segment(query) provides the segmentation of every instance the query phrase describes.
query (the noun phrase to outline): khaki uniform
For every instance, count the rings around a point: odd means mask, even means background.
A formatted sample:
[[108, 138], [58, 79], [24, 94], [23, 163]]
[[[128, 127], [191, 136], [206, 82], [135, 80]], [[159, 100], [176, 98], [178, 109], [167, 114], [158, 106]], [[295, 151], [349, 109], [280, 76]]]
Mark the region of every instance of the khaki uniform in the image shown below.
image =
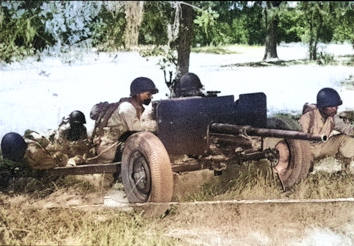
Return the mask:
[[101, 129], [103, 130], [97, 129], [96, 130], [97, 137], [94, 139], [94, 143], [97, 156], [96, 161], [98, 163], [110, 163], [114, 161], [116, 153], [117, 147], [122, 143], [118, 141], [121, 136], [128, 131], [142, 131], [141, 116], [144, 111], [144, 107], [138, 104], [135, 100], [131, 98], [127, 98], [121, 102], [117, 108], [112, 114], [108, 120], [106, 125]]
[[50, 168], [61, 167], [71, 165], [83, 164], [85, 162], [84, 158], [85, 154], [89, 151], [90, 145], [88, 140], [86, 131], [82, 133], [82, 139], [74, 142], [63, 136], [68, 132], [67, 124], [61, 124], [58, 130], [48, 133], [47, 137], [34, 131], [28, 130], [25, 132], [24, 139], [28, 146], [24, 157], [29, 166], [33, 169], [37, 170], [52, 169]]
[[314, 158], [323, 158], [329, 156], [333, 156], [339, 154], [345, 158], [354, 158], [354, 140], [353, 136], [346, 135], [351, 132], [348, 129], [348, 124], [347, 124], [336, 117], [329, 117], [326, 119], [322, 116], [318, 108], [312, 106], [305, 110], [299, 121], [300, 125], [301, 125], [304, 132], [307, 133], [325, 135], [329, 138], [327, 142], [311, 142], [310, 145], [312, 154]]
[[33, 131], [27, 130], [24, 137], [25, 141], [27, 144], [27, 148], [25, 153], [24, 158], [29, 166], [33, 169], [38, 170], [50, 169], [56, 167], [66, 166], [69, 159], [67, 155], [63, 153], [63, 149], [62, 146], [50, 142], [48, 138], [38, 133]]

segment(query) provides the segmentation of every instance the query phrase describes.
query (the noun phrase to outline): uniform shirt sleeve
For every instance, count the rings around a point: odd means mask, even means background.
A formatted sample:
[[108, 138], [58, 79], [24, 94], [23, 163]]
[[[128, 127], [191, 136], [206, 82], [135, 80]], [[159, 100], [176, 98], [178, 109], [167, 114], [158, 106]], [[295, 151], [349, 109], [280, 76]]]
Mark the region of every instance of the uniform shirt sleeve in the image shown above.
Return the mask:
[[131, 103], [127, 102], [122, 102], [116, 110], [112, 115], [110, 120], [113, 124], [113, 126], [115, 121], [118, 124], [124, 124], [130, 132], [131, 131], [141, 131], [142, 129], [141, 121], [140, 120], [137, 116], [136, 110], [134, 106]]
[[311, 117], [309, 113], [304, 113], [306, 114], [303, 114], [299, 120], [299, 124], [301, 125], [303, 132], [307, 133], [311, 133], [310, 130], [310, 117]]

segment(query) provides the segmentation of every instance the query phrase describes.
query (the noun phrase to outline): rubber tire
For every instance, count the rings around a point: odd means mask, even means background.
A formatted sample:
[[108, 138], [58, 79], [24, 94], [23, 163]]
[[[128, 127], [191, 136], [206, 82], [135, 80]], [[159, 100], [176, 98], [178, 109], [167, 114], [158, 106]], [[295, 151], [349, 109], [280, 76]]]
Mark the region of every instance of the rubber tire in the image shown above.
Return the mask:
[[[168, 153], [159, 138], [150, 132], [138, 132], [130, 136], [125, 143], [122, 158], [122, 163], [121, 168], [123, 185], [129, 202], [133, 203], [156, 202], [169, 202], [172, 200], [173, 186], [173, 180], [172, 169]], [[137, 180], [143, 181], [136, 185]]]
[[[298, 184], [307, 177], [312, 164], [312, 155], [311, 157], [309, 142], [305, 140], [284, 139], [278, 138], [265, 138], [263, 144], [264, 149], [270, 148], [274, 148], [278, 150], [280, 156], [278, 160], [278, 165], [281, 165], [283, 168], [282, 172], [278, 172], [279, 178], [281, 179], [282, 183], [284, 189], [287, 190]], [[301, 126], [294, 120], [285, 116], [278, 116], [271, 118], [267, 119], [267, 128], [275, 129], [288, 130], [294, 130], [301, 131]], [[277, 170], [277, 166], [273, 169]]]
[[274, 129], [288, 130], [292, 130], [301, 131], [302, 129], [300, 125], [294, 120], [288, 117], [282, 115], [278, 115], [267, 119], [267, 128]]

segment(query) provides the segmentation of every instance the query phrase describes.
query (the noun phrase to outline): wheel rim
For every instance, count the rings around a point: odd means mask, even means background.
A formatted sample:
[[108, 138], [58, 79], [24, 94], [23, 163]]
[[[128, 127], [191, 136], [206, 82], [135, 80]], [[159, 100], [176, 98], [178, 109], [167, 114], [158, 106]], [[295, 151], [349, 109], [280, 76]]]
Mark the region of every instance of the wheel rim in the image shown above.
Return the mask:
[[278, 159], [278, 163], [274, 168], [279, 175], [281, 176], [285, 175], [286, 172], [290, 162], [290, 152], [289, 147], [285, 141], [283, 140], [278, 143], [275, 148], [278, 150], [279, 157]]
[[147, 201], [148, 198], [151, 190], [151, 180], [150, 169], [148, 163], [146, 159], [139, 151], [134, 151], [136, 152], [133, 152], [129, 161], [129, 182], [131, 187], [135, 187], [132, 190], [135, 196], [139, 198], [139, 200], [143, 201]]

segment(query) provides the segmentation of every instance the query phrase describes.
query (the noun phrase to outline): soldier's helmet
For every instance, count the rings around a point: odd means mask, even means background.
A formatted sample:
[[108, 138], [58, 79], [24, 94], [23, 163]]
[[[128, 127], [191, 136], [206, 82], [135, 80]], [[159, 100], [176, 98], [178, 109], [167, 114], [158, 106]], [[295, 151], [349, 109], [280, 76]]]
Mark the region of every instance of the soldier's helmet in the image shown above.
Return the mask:
[[130, 96], [134, 96], [145, 92], [149, 92], [153, 94], [155, 94], [159, 92], [154, 83], [151, 79], [144, 77], [139, 77], [135, 79], [134, 79], [131, 84], [130, 87]]
[[4, 158], [17, 162], [21, 160], [24, 156], [27, 148], [27, 145], [24, 139], [20, 134], [14, 132], [10, 132], [6, 134], [2, 137], [1, 144], [1, 149], [3, 157]]
[[196, 74], [192, 73], [187, 73], [181, 77], [178, 88], [180, 96], [182, 97], [193, 96], [204, 96], [203, 92], [201, 91], [203, 87], [202, 83], [201, 83], [200, 79]]
[[318, 108], [329, 107], [336, 107], [342, 104], [342, 101], [337, 91], [331, 88], [330, 88], [327, 87], [320, 90], [317, 95], [317, 106]]
[[86, 122], [85, 115], [80, 111], [76, 110], [72, 112], [71, 112], [69, 116], [69, 123], [71, 124], [75, 123], [73, 124], [85, 124]]

